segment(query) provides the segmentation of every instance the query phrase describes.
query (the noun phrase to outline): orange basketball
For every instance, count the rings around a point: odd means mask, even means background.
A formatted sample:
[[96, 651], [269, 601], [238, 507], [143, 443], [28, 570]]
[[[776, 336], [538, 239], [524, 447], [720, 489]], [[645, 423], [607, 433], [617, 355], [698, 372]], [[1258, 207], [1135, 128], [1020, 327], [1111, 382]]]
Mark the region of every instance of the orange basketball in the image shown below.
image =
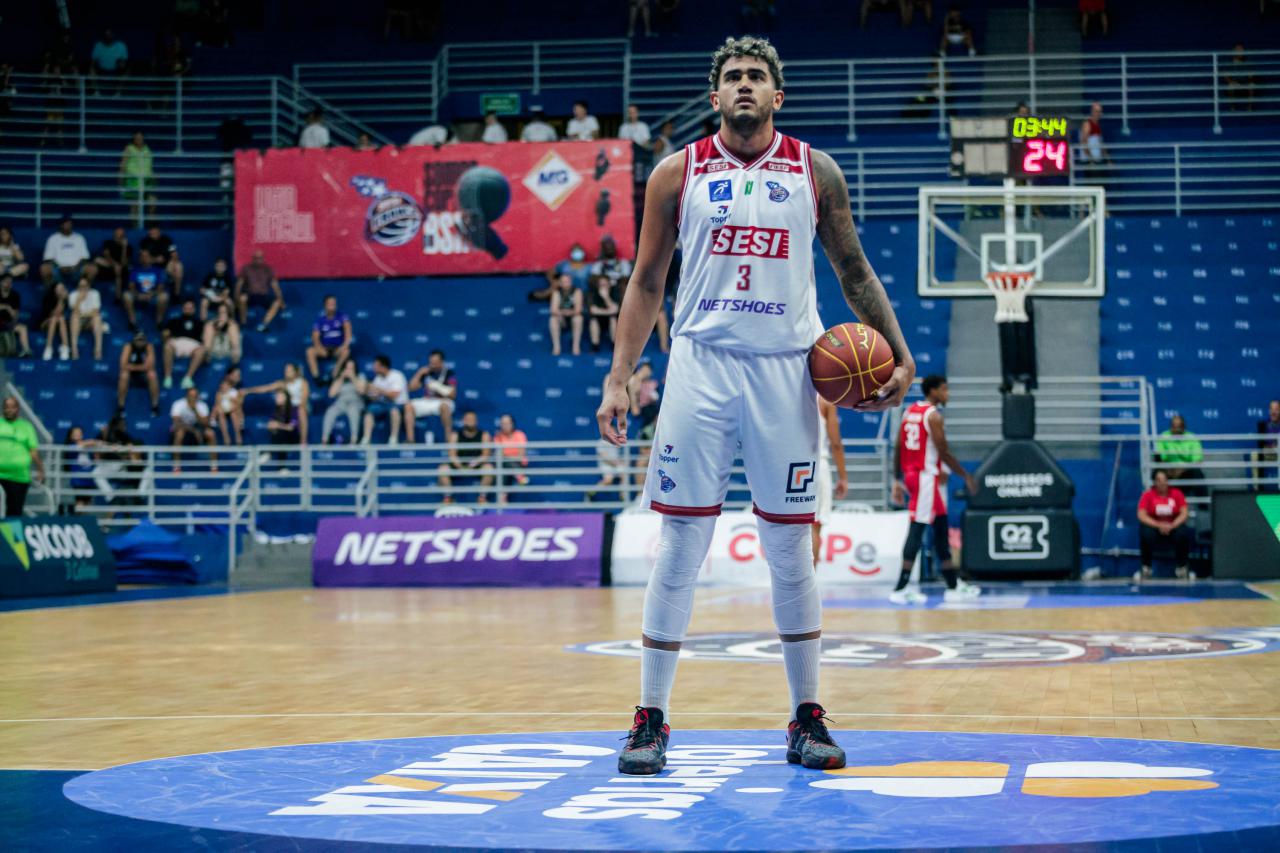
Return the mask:
[[872, 397], [891, 376], [895, 368], [895, 359], [890, 345], [878, 331], [861, 323], [843, 323], [824, 332], [814, 344], [809, 353], [809, 367], [813, 384], [820, 395], [837, 406], [850, 408]]

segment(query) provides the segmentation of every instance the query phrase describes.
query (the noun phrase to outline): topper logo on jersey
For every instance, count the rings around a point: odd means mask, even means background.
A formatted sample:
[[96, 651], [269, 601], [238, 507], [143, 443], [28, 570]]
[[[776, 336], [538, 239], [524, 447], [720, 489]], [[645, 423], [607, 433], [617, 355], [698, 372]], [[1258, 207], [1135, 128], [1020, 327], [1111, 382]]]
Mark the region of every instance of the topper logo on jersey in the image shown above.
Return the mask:
[[787, 494], [804, 494], [815, 477], [816, 465], [811, 461], [789, 463], [788, 482], [786, 490]]
[[788, 229], [726, 225], [712, 230], [712, 243], [710, 253], [714, 255], [739, 256], [749, 256], [779, 259], [788, 259], [790, 236]]
[[673, 453], [673, 445], [668, 444], [663, 446], [663, 450], [659, 455], [659, 460], [664, 463], [671, 464], [678, 463], [679, 457], [671, 454]]
[[773, 181], [766, 181], [766, 186], [769, 190], [768, 197], [770, 201], [778, 203], [784, 202], [788, 199], [790, 194], [787, 189], [777, 182]]
[[727, 201], [732, 199], [732, 184], [731, 180], [722, 180], [710, 181], [708, 184], [709, 200], [713, 202]]
[[729, 217], [730, 209], [730, 205], [722, 204], [717, 206], [717, 214], [709, 217], [709, 221], [714, 225], [723, 225]]

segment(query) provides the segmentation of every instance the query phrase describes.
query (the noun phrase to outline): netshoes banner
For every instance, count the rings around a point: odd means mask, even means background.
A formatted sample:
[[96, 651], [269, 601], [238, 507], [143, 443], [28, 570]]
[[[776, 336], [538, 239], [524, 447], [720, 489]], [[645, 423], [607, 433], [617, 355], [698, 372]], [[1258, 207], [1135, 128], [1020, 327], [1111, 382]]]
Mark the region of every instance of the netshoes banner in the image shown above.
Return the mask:
[[346, 149], [284, 149], [236, 152], [236, 266], [241, 268], [258, 249], [280, 277], [361, 277], [544, 271], [565, 258], [576, 241], [594, 258], [604, 234], [613, 236], [621, 257], [634, 258], [631, 144], [620, 139], [591, 142], [470, 144], [361, 151]]
[[[871, 583], [892, 585], [897, 579], [901, 566], [901, 553], [909, 525], [908, 512], [832, 513], [830, 522], [823, 526], [817, 576], [821, 584]], [[718, 519], [709, 554], [699, 574], [699, 583], [703, 585], [743, 585], [766, 586], [770, 585], [770, 573], [760, 545], [756, 516], [749, 512], [724, 512]], [[615, 522], [612, 551], [611, 576], [615, 584], [645, 584], [655, 562], [662, 517], [654, 511], [624, 512]]]
[[461, 517], [401, 516], [374, 518], [337, 517], [320, 520], [313, 552], [313, 580], [316, 586], [418, 586], [463, 585], [526, 586], [599, 586], [603, 548], [603, 516], [598, 514], [534, 513]]
[[116, 589], [115, 562], [95, 519], [86, 517], [35, 516], [0, 520], [0, 597], [19, 597], [107, 591]]

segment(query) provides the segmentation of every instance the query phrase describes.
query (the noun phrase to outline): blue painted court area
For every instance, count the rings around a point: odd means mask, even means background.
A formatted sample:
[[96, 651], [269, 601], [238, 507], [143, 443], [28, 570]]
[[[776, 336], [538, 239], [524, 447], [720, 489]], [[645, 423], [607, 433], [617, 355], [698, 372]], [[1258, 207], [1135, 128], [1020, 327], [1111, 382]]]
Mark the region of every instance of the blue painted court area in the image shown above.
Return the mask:
[[823, 606], [838, 609], [875, 609], [898, 610], [922, 609], [959, 610], [996, 610], [1160, 606], [1191, 603], [1209, 600], [1270, 600], [1268, 596], [1246, 584], [1237, 581], [1163, 582], [1158, 581], [1136, 584], [1123, 581], [1106, 581], [1091, 583], [980, 583], [984, 593], [976, 599], [962, 602], [945, 602], [942, 585], [927, 585], [921, 590], [928, 595], [927, 603], [920, 605], [895, 605], [887, 599], [888, 588], [851, 587], [829, 590], [823, 596]]
[[[663, 773], [657, 777], [620, 777], [616, 772], [617, 732], [584, 732], [455, 736], [303, 745], [159, 759], [76, 776], [3, 775], [5, 811], [29, 810], [7, 833], [27, 831], [34, 842], [68, 840], [67, 849], [343, 849], [360, 844], [412, 845], [422, 849], [515, 850], [767, 850], [1006, 849], [1028, 845], [1132, 851], [1274, 849], [1280, 842], [1280, 751], [1175, 742], [1026, 735], [872, 731], [839, 733], [852, 765], [840, 771], [810, 771], [786, 763], [781, 731], [676, 731]], [[64, 801], [54, 789], [65, 778]]]

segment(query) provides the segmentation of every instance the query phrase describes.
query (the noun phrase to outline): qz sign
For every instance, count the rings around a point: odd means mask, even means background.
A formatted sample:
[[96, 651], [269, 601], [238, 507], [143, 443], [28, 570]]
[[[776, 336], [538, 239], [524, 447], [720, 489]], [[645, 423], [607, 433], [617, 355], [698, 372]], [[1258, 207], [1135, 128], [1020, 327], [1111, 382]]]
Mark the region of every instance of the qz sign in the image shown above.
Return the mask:
[[993, 560], [1043, 560], [1049, 558], [1049, 519], [1042, 514], [994, 515], [988, 519], [988, 555]]

